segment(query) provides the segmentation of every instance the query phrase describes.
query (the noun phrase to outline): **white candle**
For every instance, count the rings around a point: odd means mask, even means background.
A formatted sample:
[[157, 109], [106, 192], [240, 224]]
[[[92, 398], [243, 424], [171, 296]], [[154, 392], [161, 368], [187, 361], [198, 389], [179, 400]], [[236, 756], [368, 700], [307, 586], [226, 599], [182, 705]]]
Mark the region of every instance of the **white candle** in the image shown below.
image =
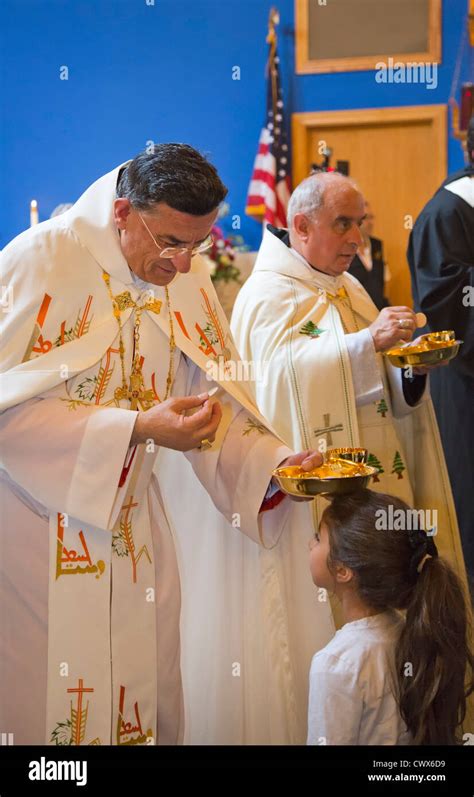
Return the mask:
[[38, 224], [39, 220], [38, 213], [38, 207], [37, 202], [36, 200], [32, 200], [30, 204], [30, 226], [32, 226]]

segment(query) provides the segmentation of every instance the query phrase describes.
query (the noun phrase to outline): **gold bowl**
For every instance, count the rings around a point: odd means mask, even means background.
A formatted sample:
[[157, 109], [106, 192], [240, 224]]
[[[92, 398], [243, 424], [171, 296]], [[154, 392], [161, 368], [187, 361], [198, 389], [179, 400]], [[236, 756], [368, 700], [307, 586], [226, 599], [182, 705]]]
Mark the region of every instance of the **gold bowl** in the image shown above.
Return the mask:
[[[310, 472], [306, 472], [299, 466], [290, 466], [278, 468], [272, 474], [282, 491], [292, 496], [313, 498], [318, 495], [337, 494], [345, 494], [367, 487], [372, 476], [378, 472], [377, 468], [369, 466], [363, 462], [357, 462], [335, 456], [331, 459], [327, 459], [322, 465]], [[362, 453], [363, 449], [353, 449], [354, 452], [358, 451]], [[346, 455], [349, 455], [350, 449], [345, 449]], [[335, 449], [331, 451], [342, 451], [342, 449]]]
[[429, 342], [437, 344], [444, 342], [450, 342], [455, 341], [455, 332], [452, 330], [442, 330], [444, 331], [425, 333], [427, 334], [420, 337], [426, 337]]
[[431, 332], [420, 336], [407, 344], [390, 348], [384, 354], [395, 367], [402, 368], [409, 366], [416, 367], [421, 366], [434, 365], [451, 360], [458, 355], [459, 348], [463, 341], [456, 340], [454, 330], [444, 330], [439, 332]]

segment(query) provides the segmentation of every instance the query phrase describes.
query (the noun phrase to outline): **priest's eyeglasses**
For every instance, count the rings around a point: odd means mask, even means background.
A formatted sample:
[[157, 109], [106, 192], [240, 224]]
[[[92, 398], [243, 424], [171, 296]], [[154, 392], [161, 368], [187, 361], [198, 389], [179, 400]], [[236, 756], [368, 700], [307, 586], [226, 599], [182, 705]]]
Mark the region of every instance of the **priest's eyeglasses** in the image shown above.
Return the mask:
[[192, 256], [206, 251], [212, 247], [214, 241], [212, 234], [209, 234], [206, 239], [199, 244], [193, 247], [175, 246], [171, 246], [165, 241], [158, 236], [153, 235], [144, 219], [140, 213], [138, 213], [141, 220], [155, 244], [160, 250], [160, 255], [162, 258], [169, 259], [188, 253]]

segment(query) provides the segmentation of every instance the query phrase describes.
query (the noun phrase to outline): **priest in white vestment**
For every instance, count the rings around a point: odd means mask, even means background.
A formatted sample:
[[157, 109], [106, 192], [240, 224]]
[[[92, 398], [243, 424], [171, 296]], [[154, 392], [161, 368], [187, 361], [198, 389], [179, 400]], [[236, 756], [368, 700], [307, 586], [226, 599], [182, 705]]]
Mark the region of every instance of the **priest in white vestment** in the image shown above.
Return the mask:
[[[451, 490], [438, 430], [427, 388], [427, 370], [407, 373], [390, 365], [382, 352], [399, 342], [410, 340], [416, 327], [415, 313], [406, 306], [384, 308], [380, 313], [362, 286], [347, 271], [361, 241], [360, 226], [365, 214], [364, 199], [351, 179], [332, 173], [310, 176], [295, 189], [288, 207], [289, 231], [268, 226], [252, 273], [240, 291], [234, 307], [231, 326], [240, 355], [256, 375], [255, 390], [260, 411], [286, 443], [294, 448], [365, 447], [369, 452], [369, 462], [379, 469], [370, 487], [400, 497], [416, 508], [425, 510], [429, 526], [436, 525], [436, 544], [465, 578], [465, 572]], [[299, 520], [293, 514], [291, 531], [276, 549], [261, 552], [262, 583], [273, 582], [273, 604], [279, 604], [281, 645], [288, 651], [288, 670], [294, 672], [298, 717], [303, 716], [307, 702], [307, 680], [312, 656], [321, 645], [321, 591], [314, 588], [307, 565], [307, 544], [324, 508], [324, 498], [299, 507]], [[299, 734], [304, 731], [300, 719]]]
[[[175, 744], [183, 739], [183, 706], [180, 672], [180, 588], [174, 541], [160, 490], [157, 456], [160, 447], [183, 452], [215, 505], [233, 526], [264, 547], [274, 545], [287, 524], [291, 501], [273, 493], [271, 470], [287, 458], [309, 469], [322, 460], [318, 452], [295, 454], [265, 426], [245, 383], [227, 379], [218, 384], [206, 379], [207, 364], [214, 361], [225, 375], [238, 356], [206, 268], [195, 254], [204, 249], [225, 190], [213, 166], [189, 146], [158, 145], [94, 182], [70, 210], [19, 235], [2, 253], [2, 283], [11, 294], [11, 306], [2, 318], [0, 449], [0, 499], [2, 511], [0, 542], [0, 730], [13, 734], [14, 744]], [[178, 478], [173, 486], [183, 505], [190, 501]], [[198, 537], [200, 517], [187, 534]]]

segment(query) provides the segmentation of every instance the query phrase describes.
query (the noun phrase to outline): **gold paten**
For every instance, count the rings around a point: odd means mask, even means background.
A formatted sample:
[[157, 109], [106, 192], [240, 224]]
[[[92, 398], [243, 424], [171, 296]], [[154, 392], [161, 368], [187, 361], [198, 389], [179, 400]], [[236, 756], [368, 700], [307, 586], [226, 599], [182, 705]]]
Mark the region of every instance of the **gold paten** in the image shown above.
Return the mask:
[[428, 333], [417, 338], [408, 344], [391, 348], [383, 353], [395, 367], [404, 368], [408, 366], [419, 367], [434, 365], [451, 360], [458, 355], [459, 348], [463, 341], [456, 340], [454, 331], [450, 330]]
[[300, 466], [289, 466], [276, 469], [272, 474], [281, 490], [289, 495], [301, 497], [314, 497], [318, 495], [337, 494], [345, 494], [367, 487], [371, 477], [377, 473], [377, 469], [366, 464], [368, 453], [366, 449], [358, 448], [336, 448], [327, 450], [324, 464], [308, 472], [303, 470]]

